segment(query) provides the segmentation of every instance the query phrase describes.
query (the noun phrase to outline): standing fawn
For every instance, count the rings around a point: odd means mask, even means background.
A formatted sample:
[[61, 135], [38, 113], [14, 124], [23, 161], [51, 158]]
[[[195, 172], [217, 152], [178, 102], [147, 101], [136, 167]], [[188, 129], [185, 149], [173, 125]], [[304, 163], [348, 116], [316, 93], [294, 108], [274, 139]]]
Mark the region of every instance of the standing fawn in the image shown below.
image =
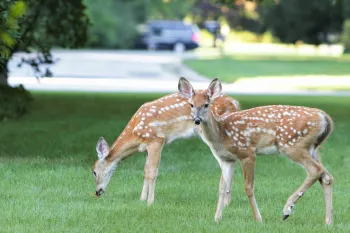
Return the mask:
[[330, 134], [333, 128], [332, 119], [324, 112], [318, 109], [295, 106], [274, 105], [258, 107], [238, 112], [227, 112], [219, 116], [214, 115], [211, 107], [209, 111], [206, 106], [211, 105], [216, 98], [221, 95], [222, 88], [219, 79], [214, 79], [206, 90], [195, 91], [189, 82], [182, 77], [179, 81], [179, 90], [182, 96], [187, 98], [192, 108], [192, 117], [195, 123], [200, 125], [202, 138], [211, 149], [222, 170], [222, 175], [219, 187], [219, 197], [214, 221], [220, 220], [222, 216], [222, 210], [225, 203], [225, 193], [230, 192], [232, 175], [234, 170], [235, 161], [240, 160], [244, 177], [244, 186], [256, 221], [262, 221], [254, 194], [254, 171], [256, 154], [268, 154], [279, 152], [305, 168], [307, 176], [304, 182], [288, 199], [283, 210], [284, 215], [283, 220], [289, 217], [296, 202], [317, 180], [321, 183], [325, 202], [325, 224], [332, 224], [332, 189], [333, 177], [323, 166], [317, 154], [317, 149]]
[[[96, 188], [96, 197], [103, 194], [115, 169], [120, 161], [137, 152], [142, 152], [147, 151], [147, 157], [144, 169], [144, 182], [140, 199], [145, 200], [151, 205], [154, 201], [154, 192], [156, 179], [163, 145], [171, 142], [179, 138], [184, 138], [192, 136], [195, 132], [196, 128], [191, 115], [192, 110], [186, 98], [181, 97], [179, 93], [175, 93], [151, 102], [143, 104], [133, 116], [123, 131], [111, 147], [102, 136], [98, 141], [96, 147], [98, 158], [93, 167], [93, 174], [95, 178]], [[233, 112], [238, 110], [239, 106], [237, 101], [227, 96], [221, 95], [212, 104], [213, 111], [218, 117], [228, 111]], [[229, 192], [226, 196], [227, 201], [231, 200]]]

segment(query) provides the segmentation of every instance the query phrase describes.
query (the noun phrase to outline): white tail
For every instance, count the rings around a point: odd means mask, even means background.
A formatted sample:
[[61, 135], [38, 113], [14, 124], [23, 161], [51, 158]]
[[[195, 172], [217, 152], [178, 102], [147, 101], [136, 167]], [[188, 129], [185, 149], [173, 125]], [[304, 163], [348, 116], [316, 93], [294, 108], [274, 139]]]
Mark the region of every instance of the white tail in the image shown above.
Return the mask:
[[[148, 154], [144, 169], [144, 182], [140, 199], [145, 200], [151, 205], [154, 200], [154, 192], [156, 179], [163, 145], [171, 142], [176, 139], [189, 137], [193, 135], [196, 127], [191, 116], [191, 109], [187, 98], [182, 97], [178, 92], [161, 98], [151, 102], [143, 104], [130, 120], [126, 127], [114, 143], [110, 149], [103, 137], [99, 139], [96, 148], [99, 158], [95, 163], [93, 170], [96, 184], [96, 196], [100, 196], [105, 191], [111, 176], [119, 161], [137, 152], [142, 152], [147, 151]], [[237, 101], [227, 96], [221, 95], [213, 104], [213, 110], [217, 116], [223, 114], [227, 111], [233, 112], [238, 110], [239, 106]]]
[[221, 83], [215, 78], [206, 90], [194, 91], [190, 83], [186, 80], [179, 80], [179, 90], [187, 89], [195, 93], [189, 98], [193, 111], [193, 118], [201, 119], [200, 124], [203, 140], [208, 144], [219, 163], [222, 170], [222, 176], [219, 188], [219, 198], [215, 218], [216, 222], [221, 218], [225, 200], [225, 194], [231, 190], [231, 182], [234, 169], [235, 161], [239, 160], [244, 174], [244, 187], [252, 208], [255, 220], [262, 221], [260, 213], [254, 195], [254, 171], [256, 154], [269, 154], [277, 152], [287, 155], [290, 159], [304, 167], [307, 172], [307, 177], [302, 185], [289, 197], [283, 210], [284, 214], [283, 221], [291, 214], [293, 206], [309, 187], [319, 180], [323, 189], [326, 209], [325, 222], [329, 225], [332, 221], [332, 189], [333, 177], [324, 167], [318, 157], [317, 152], [318, 147], [330, 134], [333, 128], [333, 123], [330, 117], [324, 112], [318, 109], [304, 107], [276, 105], [259, 107], [237, 112], [227, 112], [217, 117], [212, 111], [206, 111], [203, 106], [212, 103], [216, 97], [221, 95]]

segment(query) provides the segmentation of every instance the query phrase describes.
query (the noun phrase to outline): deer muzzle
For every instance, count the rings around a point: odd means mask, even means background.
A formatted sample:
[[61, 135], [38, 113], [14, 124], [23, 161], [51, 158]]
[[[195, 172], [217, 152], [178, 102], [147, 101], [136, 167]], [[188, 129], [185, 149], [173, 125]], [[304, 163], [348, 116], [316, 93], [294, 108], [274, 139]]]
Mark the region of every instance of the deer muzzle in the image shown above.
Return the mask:
[[104, 190], [102, 188], [100, 189], [97, 191], [96, 190], [95, 196], [97, 197], [101, 196], [104, 192]]
[[202, 119], [199, 117], [195, 117], [193, 120], [196, 125], [199, 125], [201, 123]]

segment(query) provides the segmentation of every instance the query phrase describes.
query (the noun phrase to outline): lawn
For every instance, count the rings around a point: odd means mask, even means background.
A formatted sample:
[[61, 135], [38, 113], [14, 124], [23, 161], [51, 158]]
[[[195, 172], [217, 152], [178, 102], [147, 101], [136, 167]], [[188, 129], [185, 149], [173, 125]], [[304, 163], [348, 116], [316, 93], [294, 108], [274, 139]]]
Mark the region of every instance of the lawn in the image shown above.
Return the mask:
[[231, 82], [241, 78], [251, 78], [259, 76], [277, 76], [281, 77], [286, 76], [322, 75], [350, 75], [350, 57], [348, 56], [332, 58], [330, 57], [304, 57], [282, 56], [229, 56], [219, 59], [188, 60], [184, 63], [199, 73], [209, 77], [218, 77], [225, 82]]
[[297, 204], [291, 217], [282, 223], [282, 209], [288, 197], [302, 182], [305, 177], [303, 169], [282, 156], [267, 156], [258, 158], [256, 170], [256, 196], [264, 222], [254, 223], [249, 203], [244, 191], [241, 170], [238, 165], [233, 186], [232, 201], [229, 207], [224, 210], [222, 221], [218, 225], [214, 221], [220, 171], [218, 165], [206, 146], [197, 138], [176, 141], [172, 144], [165, 147], [161, 163], [156, 190], [156, 198], [154, 206], [149, 206], [139, 200], [143, 179], [143, 168], [145, 156], [138, 154], [122, 162], [116, 171], [104, 196], [98, 199], [93, 196], [94, 184], [91, 168], [96, 158], [95, 145], [98, 138], [102, 135], [111, 143], [118, 135], [140, 105], [159, 96], [153, 95], [109, 94], [93, 94], [34, 93], [35, 100], [31, 112], [20, 120], [0, 122], [0, 180], [1, 196], [0, 232], [299, 232], [350, 232], [349, 192], [350, 188], [349, 178], [350, 162], [349, 131], [350, 97], [294, 97], [272, 96], [236, 96], [244, 108], [269, 104], [287, 104], [304, 105], [322, 108], [335, 119], [335, 131], [322, 150], [324, 164], [335, 178], [334, 193], [334, 224], [330, 228], [324, 225], [324, 210], [323, 197], [320, 185], [316, 183]]

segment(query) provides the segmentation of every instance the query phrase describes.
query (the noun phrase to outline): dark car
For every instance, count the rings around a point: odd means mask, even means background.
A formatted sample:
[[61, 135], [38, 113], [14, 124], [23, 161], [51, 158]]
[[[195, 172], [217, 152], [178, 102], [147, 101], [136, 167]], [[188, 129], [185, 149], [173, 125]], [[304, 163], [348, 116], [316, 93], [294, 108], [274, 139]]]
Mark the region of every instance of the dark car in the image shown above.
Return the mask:
[[150, 49], [154, 50], [159, 49], [169, 49], [179, 51], [194, 49], [199, 47], [199, 43], [200, 31], [197, 25], [193, 24], [186, 23], [182, 21], [170, 20], [157, 20], [155, 21], [150, 21], [146, 26], [136, 41], [136, 47]]

